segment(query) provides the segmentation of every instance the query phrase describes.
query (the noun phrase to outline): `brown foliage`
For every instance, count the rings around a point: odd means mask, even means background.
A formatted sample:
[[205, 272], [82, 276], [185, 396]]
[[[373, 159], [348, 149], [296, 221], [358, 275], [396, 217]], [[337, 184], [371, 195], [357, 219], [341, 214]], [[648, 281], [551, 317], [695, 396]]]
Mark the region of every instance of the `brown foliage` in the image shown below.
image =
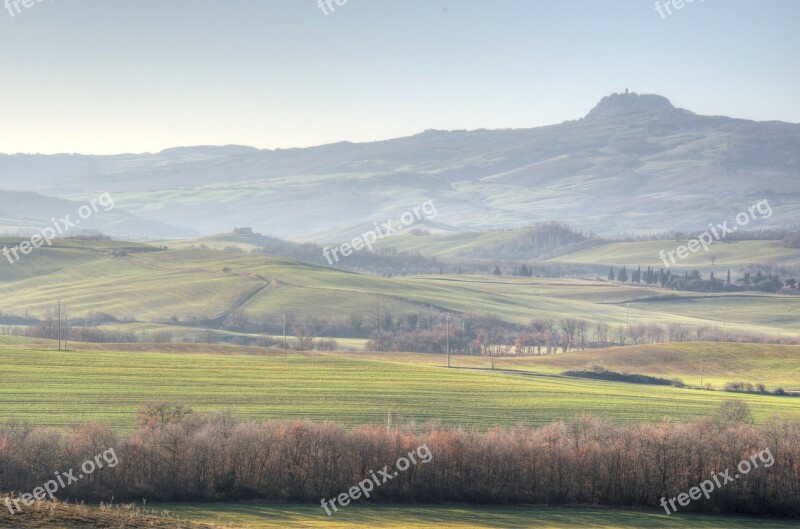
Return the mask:
[[673, 497], [768, 447], [775, 460], [773, 467], [755, 469], [745, 477], [714, 491], [710, 499], [693, 501], [685, 510], [800, 516], [800, 419], [779, 416], [759, 425], [749, 424], [747, 414], [729, 404], [713, 418], [686, 423], [616, 425], [589, 416], [540, 428], [494, 428], [483, 433], [435, 426], [387, 428], [372, 425], [348, 430], [336, 424], [295, 421], [240, 422], [226, 414], [200, 415], [163, 402], [147, 406], [140, 418], [139, 427], [128, 439], [119, 441], [112, 430], [92, 423], [64, 433], [9, 424], [0, 428], [0, 491], [30, 491], [52, 477], [54, 471], [73, 469], [113, 443], [120, 463], [59, 492], [61, 499], [81, 500], [114, 499], [118, 501], [161, 500], [199, 500], [228, 501], [249, 499], [316, 502], [342, 493], [363, 479], [425, 443], [433, 454], [432, 462], [413, 466], [375, 491], [369, 501], [440, 502], [466, 502], [508, 504], [585, 504], [658, 508], [661, 496]]

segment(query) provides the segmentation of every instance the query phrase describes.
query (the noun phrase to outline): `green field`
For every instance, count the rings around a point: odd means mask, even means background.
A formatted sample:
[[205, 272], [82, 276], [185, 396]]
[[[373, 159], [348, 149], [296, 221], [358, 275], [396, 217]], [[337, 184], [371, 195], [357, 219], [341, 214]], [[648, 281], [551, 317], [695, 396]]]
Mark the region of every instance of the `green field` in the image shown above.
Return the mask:
[[[497, 359], [494, 372], [487, 357], [453, 357], [453, 369], [446, 369], [443, 355], [411, 353], [362, 353], [363, 339], [341, 339], [339, 344], [353, 351], [333, 353], [291, 353], [285, 360], [281, 351], [219, 344], [71, 344], [76, 351], [56, 352], [53, 342], [0, 335], [0, 421], [15, 417], [34, 425], [64, 429], [89, 421], [107, 422], [126, 434], [134, 428], [135, 416], [144, 403], [161, 399], [186, 404], [201, 412], [229, 411], [241, 419], [335, 421], [349, 427], [364, 424], [440, 423], [445, 426], [485, 430], [493, 426], [540, 425], [589, 414], [620, 423], [679, 421], [711, 415], [726, 398], [747, 401], [756, 422], [775, 414], [800, 415], [798, 398], [740, 394], [565, 378], [558, 374], [600, 360], [608, 370], [682, 379], [688, 384], [699, 384], [699, 357], [703, 355], [704, 381], [718, 387], [731, 380], [766, 384], [768, 388], [800, 389], [800, 346], [768, 346], [753, 344], [683, 343], [579, 351], [540, 357]], [[69, 242], [63, 247], [36, 251], [25, 265], [0, 264], [0, 309], [4, 314], [44, 316], [60, 298], [74, 319], [97, 311], [114, 315], [121, 321], [105, 327], [140, 332], [168, 331], [180, 339], [203, 339], [197, 320], [228, 313], [247, 293], [254, 293], [239, 310], [255, 322], [274, 322], [285, 313], [346, 322], [351, 311], [369, 314], [378, 304], [396, 315], [409, 312], [493, 314], [509, 322], [526, 324], [535, 319], [577, 318], [617, 326], [650, 322], [710, 326], [776, 335], [800, 335], [800, 298], [754, 293], [706, 295], [616, 284], [601, 280], [467, 276], [383, 277], [348, 273], [271, 257], [187, 247], [156, 252], [138, 247], [127, 255], [112, 254], [117, 245]], [[789, 527], [786, 522], [692, 516], [613, 510], [436, 506], [356, 506], [330, 519], [316, 506], [247, 504], [165, 506], [179, 516], [227, 529], [341, 527], [428, 528], [485, 527], [712, 528]], [[217, 337], [235, 337], [238, 333], [216, 329]]]
[[[689, 342], [593, 349], [541, 356], [502, 358], [495, 359], [496, 369], [521, 370], [542, 373], [558, 374], [568, 370], [585, 370], [590, 362], [600, 362], [607, 370], [625, 373], [650, 375], [668, 379], [681, 378], [687, 385], [700, 386], [700, 374], [702, 369], [704, 383], [720, 388], [727, 382], [740, 381], [754, 384], [763, 383], [770, 389], [800, 390], [800, 346], [703, 342]], [[471, 357], [458, 357], [456, 365], [468, 367], [487, 367], [491, 359]], [[430, 355], [420, 355], [421, 362]]]
[[[708, 251], [701, 250], [684, 259], [676, 259], [677, 263], [670, 263], [671, 268], [681, 273], [685, 270], [699, 269], [705, 276], [713, 270], [717, 277], [724, 277], [729, 267], [734, 277], [738, 277], [740, 267], [755, 264], [796, 265], [800, 259], [800, 250], [783, 247], [780, 241], [729, 241], [721, 240], [711, 244]], [[679, 241], [671, 240], [632, 242], [611, 242], [599, 243], [591, 248], [564, 254], [549, 258], [548, 262], [587, 266], [591, 268], [602, 277], [606, 277], [609, 266], [634, 268], [638, 266], [660, 268], [666, 267], [659, 254], [662, 250], [666, 253], [687, 242], [685, 238]], [[472, 251], [489, 247], [494, 244], [511, 242], [520, 236], [520, 230], [474, 232], [455, 234], [433, 234], [425, 236], [416, 236], [406, 233], [378, 241], [377, 248], [392, 247], [405, 252], [418, 252], [424, 255], [447, 260], [457, 258], [461, 255], [470, 255]]]
[[399, 251], [413, 253], [418, 252], [423, 255], [446, 259], [454, 259], [464, 255], [470, 255], [473, 250], [480, 249], [498, 243], [511, 242], [520, 236], [521, 230], [473, 232], [450, 234], [433, 234], [421, 236], [404, 233], [396, 234], [389, 238], [379, 240], [375, 246], [379, 248], [395, 248]]
[[[781, 246], [781, 241], [719, 241], [711, 244], [707, 253], [702, 249], [696, 253], [690, 253], [686, 259], [676, 259], [677, 264], [670, 266], [681, 271], [697, 269], [706, 275], [713, 270], [717, 277], [724, 278], [728, 268], [732, 268], [732, 273], [736, 274], [739, 268], [748, 264], [765, 263], [794, 266], [800, 259], [800, 250]], [[660, 251], [668, 252], [688, 242], [684, 239], [680, 241], [673, 240], [634, 242], [615, 242], [553, 258], [552, 261], [582, 265], [623, 266], [636, 266], [661, 268], [665, 266], [659, 255]], [[711, 257], [716, 258], [712, 267]]]
[[[728, 393], [585, 380], [464, 368], [450, 369], [430, 363], [433, 356], [424, 355], [424, 362], [401, 355], [362, 356], [352, 353], [292, 354], [285, 360], [279, 352], [258, 356], [260, 349], [225, 346], [152, 346], [151, 353], [134, 344], [118, 352], [90, 346], [83, 352], [61, 352], [10, 345], [0, 347], [0, 418], [21, 417], [33, 424], [64, 428], [80, 422], [105, 421], [124, 430], [132, 429], [136, 412], [147, 401], [166, 400], [187, 403], [199, 411], [229, 410], [242, 418], [332, 420], [348, 425], [385, 422], [390, 413], [394, 422], [440, 422], [448, 426], [485, 429], [495, 425], [540, 425], [588, 413], [621, 422], [659, 421], [668, 416], [680, 420], [711, 414], [723, 400], [735, 397]], [[748, 403], [758, 421], [776, 413], [800, 414], [796, 398], [737, 394]], [[242, 349], [253, 354], [238, 354]], [[205, 349], [214, 354], [200, 354]]]
[[518, 507], [434, 506], [419, 505], [411, 507], [387, 506], [350, 506], [329, 518], [319, 506], [285, 505], [248, 505], [212, 504], [208, 505], [168, 505], [160, 506], [180, 518], [221, 526], [225, 529], [348, 529], [363, 528], [400, 529], [458, 529], [465, 528], [488, 529], [506, 528], [511, 529], [568, 529], [577, 528], [622, 529], [646, 528], [651, 529], [765, 529], [792, 528], [798, 526], [794, 520], [766, 520], [762, 518], [724, 517], [658, 513], [654, 512], [580, 508]]
[[26, 258], [26, 264], [0, 262], [0, 310], [5, 314], [44, 317], [60, 298], [74, 319], [99, 311], [134, 324], [185, 325], [238, 310], [254, 322], [277, 322], [286, 313], [300, 317], [310, 315], [335, 323], [347, 323], [351, 312], [369, 313], [377, 304], [394, 314], [417, 312], [441, 315], [448, 310], [456, 313], [491, 314], [510, 322], [526, 324], [533, 319], [580, 318], [590, 322], [601, 321], [615, 327], [639, 323], [681, 323], [688, 326], [715, 326], [775, 336], [800, 334], [800, 298], [759, 293], [706, 294], [670, 291], [644, 286], [621, 285], [602, 280], [469, 276], [382, 277], [349, 273], [262, 255], [233, 254], [207, 249], [188, 249], [113, 255], [104, 247], [88, 246], [84, 248], [41, 248]]

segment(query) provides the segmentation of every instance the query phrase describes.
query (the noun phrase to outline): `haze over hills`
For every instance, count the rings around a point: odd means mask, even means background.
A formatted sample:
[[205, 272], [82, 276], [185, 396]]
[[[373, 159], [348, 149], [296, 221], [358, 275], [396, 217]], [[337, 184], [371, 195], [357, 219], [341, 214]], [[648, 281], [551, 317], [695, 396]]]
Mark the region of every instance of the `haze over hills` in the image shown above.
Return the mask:
[[161, 237], [187, 237], [195, 234], [190, 230], [177, 228], [155, 220], [150, 220], [122, 210], [109, 202], [104, 202], [107, 206], [98, 205], [96, 212], [92, 209], [92, 215], [86, 218], [79, 218], [79, 209], [92, 199], [97, 200], [97, 194], [82, 201], [48, 196], [26, 191], [4, 191], [0, 192], [0, 233], [28, 237], [46, 227], [56, 225], [63, 226], [59, 220], [69, 215], [69, 222], [78, 222], [75, 226], [67, 231], [67, 235], [75, 235], [88, 230], [100, 230], [107, 234], [138, 238]]
[[[606, 97], [582, 119], [534, 129], [458, 131], [431, 130], [410, 137], [360, 144], [345, 142], [305, 149], [261, 150], [242, 146], [173, 148], [154, 154], [127, 154], [112, 156], [56, 155], [0, 155], [1, 187], [7, 190], [31, 190], [46, 196], [83, 200], [105, 190], [113, 194], [119, 210], [160, 223], [158, 227], [139, 224], [128, 233], [117, 223], [115, 235], [179, 236], [192, 232], [208, 234], [227, 231], [236, 226], [251, 226], [260, 233], [302, 240], [329, 241], [356, 236], [373, 222], [390, 219], [429, 199], [435, 202], [438, 214], [433, 229], [453, 232], [522, 226], [557, 219], [583, 231], [607, 235], [702, 229], [710, 222], [723, 222], [759, 200], [768, 199], [775, 214], [750, 226], [755, 229], [800, 222], [800, 125], [780, 122], [756, 122], [717, 116], [702, 116], [674, 107], [666, 98], [656, 95], [616, 94]], [[5, 224], [31, 222], [12, 212], [5, 215]], [[59, 214], [51, 209], [45, 218]]]

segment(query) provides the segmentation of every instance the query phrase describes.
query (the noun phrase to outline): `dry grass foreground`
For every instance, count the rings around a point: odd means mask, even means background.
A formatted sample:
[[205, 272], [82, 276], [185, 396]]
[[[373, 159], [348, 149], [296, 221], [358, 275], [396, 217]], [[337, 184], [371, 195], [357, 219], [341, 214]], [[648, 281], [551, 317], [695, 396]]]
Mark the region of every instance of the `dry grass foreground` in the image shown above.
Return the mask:
[[[0, 515], [0, 529], [212, 529], [314, 529], [322, 527], [341, 529], [370, 528], [393, 529], [432, 529], [492, 528], [566, 529], [576, 527], [591, 527], [599, 529], [633, 529], [645, 527], [652, 529], [677, 529], [687, 527], [699, 529], [787, 529], [795, 526], [797, 521], [698, 515], [666, 515], [662, 512], [624, 511], [590, 508], [577, 509], [541, 507], [535, 508], [435, 506], [410, 508], [406, 506], [367, 506], [353, 508], [334, 520], [324, 516], [318, 506], [298, 505], [224, 504], [205, 504], [169, 505], [171, 510], [163, 514], [142, 514], [133, 506], [124, 507], [72, 505], [63, 503], [38, 502], [25, 512], [12, 517], [4, 507]], [[175, 518], [176, 514], [224, 526], [195, 523]]]
[[14, 515], [10, 514], [4, 503], [4, 498], [0, 498], [0, 529], [216, 529], [212, 526], [183, 520], [166, 515], [147, 515], [140, 513], [134, 506], [116, 507], [105, 505], [98, 507], [68, 504], [60, 502], [38, 501]]

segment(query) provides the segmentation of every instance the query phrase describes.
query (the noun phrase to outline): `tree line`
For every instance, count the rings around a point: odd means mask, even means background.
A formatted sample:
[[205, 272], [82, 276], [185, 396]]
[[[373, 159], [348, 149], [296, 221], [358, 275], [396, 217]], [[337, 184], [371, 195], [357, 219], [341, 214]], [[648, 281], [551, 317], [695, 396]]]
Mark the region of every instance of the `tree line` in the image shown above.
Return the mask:
[[431, 463], [414, 466], [373, 492], [370, 502], [593, 505], [660, 509], [660, 499], [673, 497], [766, 448], [774, 458], [774, 465], [754, 471], [684, 508], [688, 511], [800, 516], [800, 419], [776, 416], [756, 426], [742, 401], [728, 401], [712, 416], [684, 423], [624, 425], [586, 416], [537, 428], [520, 427], [473, 431], [455, 428], [405, 425], [391, 428], [371, 424], [351, 429], [329, 422], [288, 421], [242, 422], [227, 414], [199, 415], [184, 407], [163, 402], [147, 404], [139, 414], [135, 431], [127, 437], [102, 424], [84, 424], [66, 432], [28, 427], [16, 421], [0, 426], [0, 491], [28, 491], [98, 453], [113, 447], [120, 462], [115, 468], [99, 471], [57, 492], [60, 499], [75, 501], [228, 501], [254, 500], [318, 503], [322, 497], [333, 497], [368, 477], [367, 471], [394, 464], [398, 457], [426, 443], [433, 455]]
[[686, 271], [681, 275], [667, 270], [648, 267], [644, 270], [640, 268], [628, 270], [627, 265], [616, 270], [611, 266], [606, 279], [623, 283], [654, 285], [673, 290], [700, 292], [731, 292], [748, 291], [779, 292], [785, 287], [793, 289], [797, 287], [798, 281], [794, 279], [781, 280], [778, 274], [770, 272], [766, 273], [759, 269], [754, 274], [746, 270], [741, 278], [732, 281], [730, 268], [726, 273], [724, 278], [716, 277], [713, 271], [704, 279], [698, 270]]
[[[286, 328], [288, 348], [301, 351], [334, 351], [339, 349], [339, 343], [334, 337], [366, 338], [365, 351], [446, 353], [448, 343], [453, 354], [496, 356], [537, 356], [590, 348], [694, 341], [787, 344], [800, 344], [800, 339], [787, 335], [776, 336], [725, 329], [715, 326], [688, 326], [677, 323], [665, 325], [652, 322], [613, 326], [600, 321], [589, 321], [577, 318], [549, 319], [534, 319], [527, 325], [507, 322], [491, 314], [453, 314], [448, 325], [446, 314], [429, 311], [397, 313], [380, 303], [364, 311], [354, 311], [335, 319], [293, 315], [288, 315]], [[283, 318], [266, 318], [259, 324], [252, 323], [253, 336], [223, 336], [211, 330], [199, 328], [193, 335], [177, 337], [170, 330], [132, 331], [99, 327], [95, 316], [79, 320], [70, 320], [67, 330], [62, 330], [71, 342], [117, 343], [172, 343], [178, 340], [205, 343], [215, 343], [223, 339], [232, 343], [270, 348], [283, 348]], [[44, 319], [33, 324], [2, 327], [0, 333], [55, 340], [57, 336], [56, 322], [51, 310]], [[72, 321], [92, 324], [86, 327], [73, 325]]]
[[613, 327], [601, 321], [589, 321], [577, 318], [549, 319], [536, 319], [525, 325], [510, 323], [490, 315], [483, 316], [466, 314], [452, 319], [448, 328], [445, 316], [437, 319], [426, 318], [424, 327], [410, 327], [404, 324], [407, 320], [386, 318], [382, 326], [374, 328], [364, 349], [371, 351], [391, 351], [445, 353], [449, 342], [450, 352], [457, 354], [495, 356], [538, 356], [591, 348], [693, 341], [787, 344], [800, 344], [800, 339], [790, 336], [775, 336], [724, 329], [716, 326], [688, 326], [678, 323], [664, 325], [653, 322], [643, 322]]

